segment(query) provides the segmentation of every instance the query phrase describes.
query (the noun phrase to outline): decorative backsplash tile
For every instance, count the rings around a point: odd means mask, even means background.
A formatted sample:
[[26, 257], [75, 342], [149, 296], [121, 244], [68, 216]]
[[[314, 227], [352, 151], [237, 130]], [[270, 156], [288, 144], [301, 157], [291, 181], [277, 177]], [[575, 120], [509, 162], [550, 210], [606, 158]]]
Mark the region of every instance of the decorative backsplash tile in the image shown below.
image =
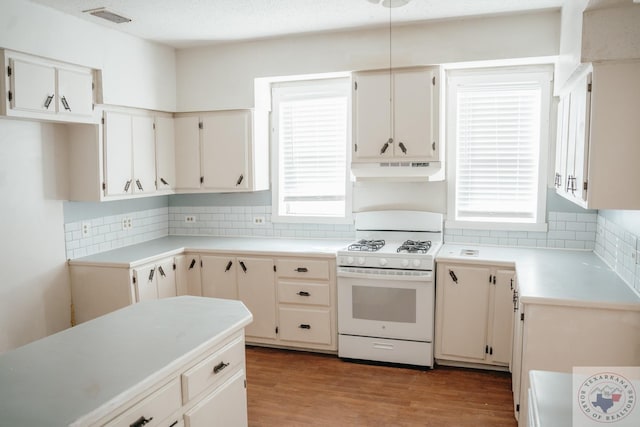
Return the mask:
[[[91, 219], [89, 220], [66, 223], [65, 228], [66, 258], [72, 259], [139, 243], [168, 235], [168, 207], [159, 208]], [[82, 232], [85, 225], [87, 229], [86, 233]]]
[[640, 254], [640, 247], [639, 243], [640, 237], [624, 229], [612, 221], [599, 214], [597, 221], [597, 226], [596, 241], [594, 251], [598, 255], [630, 286], [640, 293], [640, 264], [637, 263], [637, 259]]
[[462, 243], [536, 248], [560, 248], [590, 250], [594, 249], [596, 237], [598, 215], [594, 213], [585, 214], [558, 212], [548, 212], [548, 232], [511, 231], [497, 230], [485, 230], [445, 227], [444, 241], [448, 243]]
[[176, 235], [243, 236], [298, 238], [352, 239], [355, 235], [353, 224], [322, 224], [300, 223], [272, 223], [271, 218], [271, 206], [229, 206], [169, 207], [169, 234]]

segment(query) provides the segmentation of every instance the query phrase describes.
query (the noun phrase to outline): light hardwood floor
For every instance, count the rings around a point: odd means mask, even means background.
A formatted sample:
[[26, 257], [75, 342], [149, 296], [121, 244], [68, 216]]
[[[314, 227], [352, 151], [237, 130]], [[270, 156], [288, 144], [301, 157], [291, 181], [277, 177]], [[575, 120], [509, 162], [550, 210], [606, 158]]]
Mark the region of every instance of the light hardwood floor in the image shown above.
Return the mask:
[[504, 426], [515, 427], [517, 423], [513, 416], [510, 375], [506, 373], [457, 368], [441, 367], [431, 370], [423, 370], [345, 362], [335, 356], [248, 346], [246, 353], [249, 426]]

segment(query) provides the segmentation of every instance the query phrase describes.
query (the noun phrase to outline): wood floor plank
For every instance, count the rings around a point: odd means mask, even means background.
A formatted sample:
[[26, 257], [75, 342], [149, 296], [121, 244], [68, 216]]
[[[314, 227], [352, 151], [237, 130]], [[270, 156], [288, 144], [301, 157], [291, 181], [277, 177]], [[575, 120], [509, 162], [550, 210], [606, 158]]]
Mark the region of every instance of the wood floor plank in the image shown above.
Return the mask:
[[423, 370], [345, 362], [334, 356], [321, 354], [282, 350], [248, 346], [247, 351], [247, 386], [249, 425], [257, 427], [280, 426], [468, 426], [478, 427], [493, 426], [515, 427], [518, 423], [514, 420], [510, 377], [509, 373], [446, 367], [438, 367], [432, 370]]

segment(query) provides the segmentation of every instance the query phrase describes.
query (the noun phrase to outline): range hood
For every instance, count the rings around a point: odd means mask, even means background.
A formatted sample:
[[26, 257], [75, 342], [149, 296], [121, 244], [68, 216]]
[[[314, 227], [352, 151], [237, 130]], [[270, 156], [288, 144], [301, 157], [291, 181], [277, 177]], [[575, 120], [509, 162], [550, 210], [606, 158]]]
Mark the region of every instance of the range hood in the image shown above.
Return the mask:
[[391, 161], [389, 162], [351, 163], [351, 170], [357, 180], [377, 180], [416, 181], [422, 181], [443, 180], [444, 176], [442, 168], [442, 162], [438, 161], [425, 162], [409, 161]]

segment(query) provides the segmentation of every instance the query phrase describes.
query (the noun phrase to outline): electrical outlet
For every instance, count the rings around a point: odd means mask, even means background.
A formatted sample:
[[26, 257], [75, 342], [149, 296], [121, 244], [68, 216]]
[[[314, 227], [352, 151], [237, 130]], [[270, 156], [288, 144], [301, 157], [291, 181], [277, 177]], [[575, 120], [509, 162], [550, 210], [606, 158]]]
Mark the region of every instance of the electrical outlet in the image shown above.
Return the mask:
[[83, 237], [87, 237], [91, 235], [91, 226], [90, 222], [82, 222], [81, 227], [82, 235]]
[[132, 220], [130, 217], [126, 217], [122, 219], [122, 229], [124, 230], [128, 230], [132, 228]]
[[255, 216], [257, 217], [253, 217], [253, 224], [256, 225], [264, 225], [265, 223], [265, 217], [259, 216]]
[[193, 215], [188, 215], [184, 217], [185, 224], [186, 223], [196, 223], [196, 217]]

